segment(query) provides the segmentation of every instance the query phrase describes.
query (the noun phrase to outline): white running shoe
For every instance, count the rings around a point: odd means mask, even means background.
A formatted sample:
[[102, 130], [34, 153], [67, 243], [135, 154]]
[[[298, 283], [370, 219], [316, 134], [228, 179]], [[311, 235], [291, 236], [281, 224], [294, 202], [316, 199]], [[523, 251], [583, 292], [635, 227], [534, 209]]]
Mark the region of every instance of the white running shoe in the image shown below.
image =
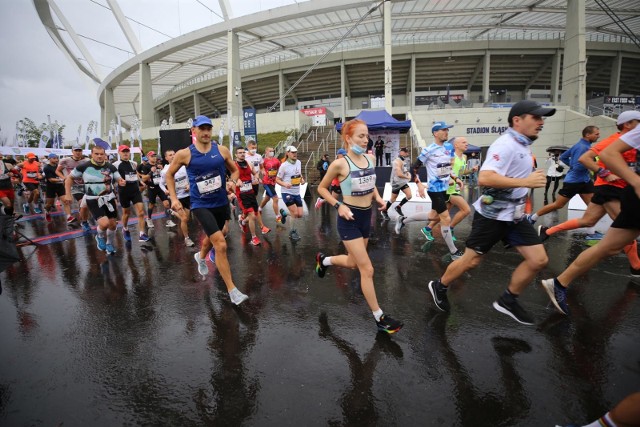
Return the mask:
[[236, 288], [233, 289], [233, 290], [229, 292], [229, 295], [232, 303], [236, 305], [240, 305], [240, 304], [248, 299], [248, 296], [240, 291]]
[[191, 237], [185, 237], [184, 242], [185, 240], [185, 244], [187, 247], [191, 247], [195, 246], [195, 243], [189, 238]]
[[147, 228], [154, 228], [154, 224], [151, 218], [146, 218], [146, 221], [145, 219], [147, 226]]
[[206, 276], [208, 274], [209, 270], [205, 259], [201, 259], [198, 251], [194, 254], [194, 258], [198, 265], [198, 271], [202, 276]]
[[166, 226], [169, 227], [175, 227], [176, 225], [173, 221], [169, 219], [168, 221], [167, 219]]

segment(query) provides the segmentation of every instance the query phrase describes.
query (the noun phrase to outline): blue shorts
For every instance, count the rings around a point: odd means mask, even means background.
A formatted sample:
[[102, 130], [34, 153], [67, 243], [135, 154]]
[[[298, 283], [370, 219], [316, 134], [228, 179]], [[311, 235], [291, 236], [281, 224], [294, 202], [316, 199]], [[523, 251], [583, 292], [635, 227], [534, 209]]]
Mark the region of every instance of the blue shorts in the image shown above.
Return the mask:
[[275, 185], [271, 184], [263, 184], [264, 192], [265, 195], [271, 198], [276, 198], [278, 197], [277, 193], [275, 189]]
[[350, 208], [354, 218], [353, 220], [347, 220], [339, 216], [337, 220], [337, 227], [340, 238], [344, 241], [352, 240], [360, 238], [368, 239], [370, 235], [372, 212], [372, 207], [363, 208], [346, 205]]
[[295, 204], [296, 206], [301, 207], [303, 206], [301, 196], [282, 192], [282, 198], [286, 206], [291, 206]]

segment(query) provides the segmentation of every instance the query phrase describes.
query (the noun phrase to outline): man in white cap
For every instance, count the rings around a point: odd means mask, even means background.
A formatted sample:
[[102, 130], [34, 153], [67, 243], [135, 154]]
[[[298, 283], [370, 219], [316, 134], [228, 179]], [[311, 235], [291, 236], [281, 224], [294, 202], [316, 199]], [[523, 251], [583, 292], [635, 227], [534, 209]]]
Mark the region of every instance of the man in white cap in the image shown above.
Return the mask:
[[[63, 198], [64, 203], [63, 206], [67, 215], [67, 223], [70, 224], [76, 221], [76, 218], [71, 215], [71, 202], [75, 199], [79, 207], [78, 217], [85, 232], [88, 232], [92, 229], [87, 221], [88, 217], [88, 209], [84, 200], [84, 187], [81, 179], [77, 179], [72, 186], [71, 191], [72, 199]], [[80, 163], [86, 160], [83, 151], [83, 147], [76, 143], [72, 148], [72, 156], [64, 158], [59, 161], [56, 170], [57, 175], [64, 180]]]
[[301, 173], [301, 163], [297, 158], [297, 148], [294, 146], [288, 146], [286, 150], [286, 159], [280, 167], [276, 176], [276, 182], [282, 187], [281, 192], [282, 198], [289, 211], [288, 215], [284, 209], [280, 209], [282, 223], [286, 223], [286, 217], [290, 216], [291, 229], [289, 236], [291, 240], [296, 241], [301, 239], [295, 227], [295, 220], [302, 217], [303, 213], [303, 206], [300, 194], [300, 185], [303, 185], [305, 181]]
[[547, 265], [548, 258], [543, 245], [532, 224], [525, 220], [524, 206], [529, 189], [544, 187], [547, 182], [543, 170], [532, 171], [533, 157], [530, 145], [537, 139], [544, 124], [544, 117], [552, 116], [557, 111], [552, 108], [546, 108], [533, 101], [523, 100], [513, 105], [508, 116], [509, 128], [489, 148], [486, 160], [479, 173], [479, 185], [484, 186], [484, 193], [474, 204], [475, 211], [471, 232], [467, 240], [464, 255], [450, 264], [442, 277], [438, 280], [429, 281], [428, 287], [437, 308], [443, 311], [449, 311], [450, 307], [447, 296], [447, 290], [453, 281], [480, 264], [482, 257], [497, 243], [501, 241], [514, 247], [525, 259], [515, 269], [505, 291], [492, 305], [496, 310], [511, 317], [521, 324], [533, 325], [533, 319], [518, 303], [518, 297], [535, 277], [538, 272]]

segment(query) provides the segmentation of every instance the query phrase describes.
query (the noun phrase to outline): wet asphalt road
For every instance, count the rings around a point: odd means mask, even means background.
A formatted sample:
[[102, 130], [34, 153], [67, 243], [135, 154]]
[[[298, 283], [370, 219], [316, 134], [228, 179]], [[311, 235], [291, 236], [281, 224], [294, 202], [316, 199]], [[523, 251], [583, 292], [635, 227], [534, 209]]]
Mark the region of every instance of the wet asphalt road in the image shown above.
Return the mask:
[[[570, 319], [554, 313], [538, 283], [521, 296], [521, 302], [537, 320], [535, 328], [520, 325], [491, 308], [520, 259], [516, 252], [496, 247], [478, 268], [454, 284], [450, 292], [452, 314], [437, 312], [427, 290], [428, 280], [439, 277], [446, 267], [446, 246], [437, 231], [435, 244], [425, 246], [419, 223], [409, 224], [398, 237], [393, 230], [394, 221], [382, 225], [376, 220], [369, 252], [374, 263], [377, 295], [384, 311], [405, 322], [403, 330], [392, 336], [377, 334], [375, 324], [359, 289], [359, 273], [332, 268], [322, 280], [313, 272], [315, 251], [337, 254], [345, 251], [337, 238], [334, 208], [313, 209], [314, 196], [306, 198], [311, 212], [297, 225], [302, 240], [292, 245], [285, 230], [276, 230], [272, 214], [264, 219], [274, 230], [253, 248], [232, 223], [228, 254], [237, 286], [251, 297], [241, 307], [232, 306], [213, 264], [204, 281], [181, 235], [166, 231], [163, 220], [155, 220], [155, 241], [150, 250], [142, 250], [137, 242], [126, 250], [120, 233], [117, 240], [118, 253], [110, 258], [96, 249], [92, 235], [45, 246], [21, 248], [26, 259], [0, 274], [4, 291], [0, 297], [0, 426], [47, 425], [81, 426], [146, 425], [220, 425], [547, 426], [594, 420], [629, 393], [640, 389], [640, 285], [629, 280], [627, 259], [620, 256], [605, 261], [574, 284], [569, 293]], [[552, 238], [546, 245], [551, 260], [541, 279], [559, 272], [586, 247], [579, 233]], [[57, 217], [52, 225], [31, 221], [22, 230], [26, 235], [66, 230], [63, 218]], [[460, 248], [471, 227], [468, 218], [456, 230]], [[202, 237], [195, 222], [191, 237]]]

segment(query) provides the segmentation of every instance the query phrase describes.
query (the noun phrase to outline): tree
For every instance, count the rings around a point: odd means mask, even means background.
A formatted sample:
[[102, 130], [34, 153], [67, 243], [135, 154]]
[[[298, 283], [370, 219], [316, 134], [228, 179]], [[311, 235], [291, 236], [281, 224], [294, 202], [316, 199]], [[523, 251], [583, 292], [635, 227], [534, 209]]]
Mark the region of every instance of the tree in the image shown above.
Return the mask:
[[[35, 122], [29, 118], [25, 117], [24, 119], [18, 121], [16, 125], [17, 131], [19, 135], [22, 135], [23, 139], [27, 142], [27, 146], [32, 147], [38, 147], [39, 143], [42, 133], [46, 130], [51, 130], [49, 125], [47, 123], [43, 123], [39, 126], [36, 126]], [[58, 132], [61, 136], [66, 125], [58, 126]]]

